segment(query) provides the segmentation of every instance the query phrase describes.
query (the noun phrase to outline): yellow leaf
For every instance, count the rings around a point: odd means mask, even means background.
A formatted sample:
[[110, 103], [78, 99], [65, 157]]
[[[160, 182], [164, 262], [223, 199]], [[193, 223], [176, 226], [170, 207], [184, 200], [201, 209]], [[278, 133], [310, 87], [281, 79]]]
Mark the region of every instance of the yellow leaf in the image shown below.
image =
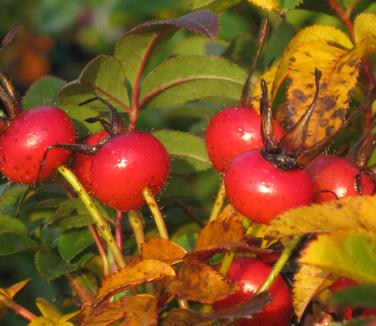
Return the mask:
[[367, 39], [367, 53], [370, 54], [376, 51], [376, 14], [368, 13], [362, 13], [357, 16], [354, 23], [354, 34], [356, 43], [360, 43], [363, 39]]
[[37, 298], [36, 303], [37, 306], [40, 311], [44, 317], [48, 318], [49, 320], [57, 322], [60, 318], [62, 315], [62, 314], [58, 309], [45, 299], [43, 298]]
[[349, 230], [347, 231], [340, 231], [330, 234], [323, 234], [318, 236], [316, 240], [311, 241], [310, 243], [302, 253], [298, 263], [312, 265], [339, 276], [349, 278], [360, 283], [376, 283], [376, 233], [363, 230]]
[[[336, 44], [340, 47], [351, 49], [353, 45], [349, 37], [337, 28], [326, 25], [313, 25], [298, 32], [290, 42], [280, 61], [262, 76], [268, 83], [268, 87], [270, 91], [271, 102], [273, 101], [280, 87], [287, 76], [290, 63], [295, 54], [296, 49], [304, 43], [309, 43], [316, 40], [324, 40], [332, 44]], [[253, 91], [253, 104], [258, 110], [261, 91], [259, 83], [258, 82]]]
[[314, 266], [306, 265], [302, 265], [299, 270], [294, 276], [293, 295], [293, 303], [295, 312], [299, 319], [301, 318], [307, 306], [314, 297], [323, 289], [326, 282], [330, 275], [330, 273], [324, 271], [320, 268]]
[[28, 279], [26, 279], [7, 288], [0, 288], [0, 294], [1, 294], [10, 299], [11, 299], [22, 289], [27, 285], [30, 280], [30, 278]]
[[285, 237], [295, 235], [301, 235], [313, 233], [328, 233], [340, 230], [357, 230], [359, 229], [368, 230], [376, 233], [376, 196], [353, 196], [334, 201], [324, 203], [301, 207], [287, 211], [287, 212], [276, 217], [267, 228], [266, 234], [272, 237]]
[[184, 248], [174, 242], [166, 239], [160, 238], [152, 238], [145, 241], [141, 246], [141, 254], [144, 259], [151, 259], [158, 260], [170, 265], [175, 264], [182, 261], [187, 252]]
[[49, 319], [45, 317], [39, 317], [34, 319], [27, 325], [30, 326], [75, 326], [73, 323], [65, 321], [58, 321], [56, 322]]
[[280, 8], [278, 3], [276, 2], [278, 1], [270, 0], [249, 0], [249, 2], [262, 9], [269, 11], [274, 11], [272, 10], [278, 11]]

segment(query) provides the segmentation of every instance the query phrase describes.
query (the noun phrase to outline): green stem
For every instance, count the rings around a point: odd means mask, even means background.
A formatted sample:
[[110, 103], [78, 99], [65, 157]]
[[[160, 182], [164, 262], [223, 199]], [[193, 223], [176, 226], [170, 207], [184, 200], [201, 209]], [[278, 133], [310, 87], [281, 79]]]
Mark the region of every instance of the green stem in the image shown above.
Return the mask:
[[116, 262], [119, 268], [125, 267], [125, 261], [119, 248], [118, 248], [114, 238], [106, 221], [101, 215], [98, 210], [94, 203], [84, 188], [71, 170], [64, 166], [60, 166], [58, 169], [59, 172], [69, 183], [84, 205], [95, 222], [98, 229], [99, 233], [104, 239]]
[[257, 293], [260, 293], [268, 290], [271, 286], [280, 273], [283, 268], [289, 259], [291, 255], [299, 243], [302, 239], [302, 237], [300, 236], [294, 236], [291, 240], [287, 245], [281, 254], [281, 255], [277, 261], [274, 265], [272, 270], [265, 281], [257, 291]]
[[227, 252], [224, 257], [222, 261], [221, 267], [220, 268], [219, 273], [224, 277], [227, 275], [228, 271], [229, 270], [235, 256], [235, 254], [232, 250], [231, 252]]
[[147, 187], [143, 190], [142, 194], [152, 214], [156, 224], [158, 230], [161, 237], [168, 240], [169, 238], [168, 232], [165, 224], [164, 219], [157, 202], [151, 190]]
[[144, 228], [144, 224], [143, 219], [141, 213], [137, 210], [130, 210], [128, 214], [128, 218], [134, 234], [135, 236], [136, 242], [138, 249], [139, 253], [141, 253], [141, 246], [144, 242], [145, 241]]
[[225, 200], [226, 195], [225, 190], [224, 182], [222, 181], [215, 201], [213, 205], [211, 213], [209, 218], [209, 222], [213, 222], [218, 216], [221, 211], [222, 208]]

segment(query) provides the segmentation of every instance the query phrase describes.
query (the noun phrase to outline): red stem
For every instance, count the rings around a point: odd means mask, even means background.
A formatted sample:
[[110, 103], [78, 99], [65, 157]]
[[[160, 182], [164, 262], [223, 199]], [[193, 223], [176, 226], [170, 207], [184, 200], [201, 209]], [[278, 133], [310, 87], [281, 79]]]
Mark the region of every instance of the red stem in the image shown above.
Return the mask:
[[132, 106], [130, 114], [130, 121], [129, 125], [128, 130], [131, 131], [135, 130], [136, 122], [137, 122], [139, 107], [140, 109], [139, 102], [139, 97], [140, 87], [142, 75], [148, 59], [149, 59], [151, 52], [154, 46], [159, 39], [161, 35], [159, 31], [155, 36], [146, 49], [142, 59], [136, 76], [135, 83], [133, 88], [132, 97]]
[[116, 241], [118, 246], [121, 251], [122, 249], [123, 244], [122, 231], [122, 225], [123, 215], [122, 211], [118, 210], [117, 209], [116, 216]]
[[72, 288], [76, 291], [77, 295], [81, 302], [83, 304], [87, 302], [91, 302], [94, 298], [94, 297], [86, 288], [82, 286], [78, 280], [73, 277], [70, 273], [66, 273], [65, 275], [67, 278]]
[[328, 3], [331, 8], [335, 11], [337, 15], [346, 27], [350, 35], [350, 37], [353, 42], [355, 41], [354, 36], [353, 22], [352, 21], [350, 17], [346, 12], [340, 5], [337, 1], [338, 0], [328, 0]]
[[18, 315], [29, 321], [33, 321], [32, 320], [37, 318], [37, 316], [25, 308], [15, 302], [11, 299], [9, 299], [1, 295], [0, 296], [0, 303], [1, 303], [8, 308], [12, 310]]
[[109, 266], [107, 258], [106, 252], [103, 241], [101, 239], [97, 231], [93, 225], [89, 225], [88, 227], [91, 234], [96, 244], [98, 252], [102, 260], [103, 268], [103, 272], [104, 276], [110, 275], [109, 274]]

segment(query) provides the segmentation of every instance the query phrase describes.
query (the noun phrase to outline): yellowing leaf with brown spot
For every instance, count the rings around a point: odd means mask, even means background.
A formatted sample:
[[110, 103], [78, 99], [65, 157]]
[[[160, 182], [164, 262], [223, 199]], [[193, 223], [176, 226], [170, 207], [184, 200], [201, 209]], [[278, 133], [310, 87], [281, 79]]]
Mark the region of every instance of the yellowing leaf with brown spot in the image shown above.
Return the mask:
[[229, 283], [212, 267], [196, 260], [189, 259], [185, 259], [182, 264], [179, 270], [178, 276], [177, 278], [166, 282], [166, 288], [169, 293], [176, 295], [184, 299], [200, 302], [201, 303], [210, 304], [223, 298], [237, 290], [236, 286]]
[[95, 300], [96, 304], [113, 295], [130, 287], [153, 281], [168, 279], [175, 276], [175, 272], [173, 268], [167, 264], [156, 260], [139, 260], [130, 264], [104, 279], [102, 287], [99, 289], [97, 297]]
[[367, 54], [370, 54], [376, 51], [376, 14], [370, 13], [362, 13], [357, 16], [354, 23], [354, 34], [356, 43], [361, 43], [365, 38], [367, 41]]
[[146, 240], [141, 246], [141, 254], [144, 259], [152, 259], [160, 261], [170, 265], [175, 264], [182, 261], [187, 252], [184, 248], [177, 244], [169, 240], [161, 238], [153, 238]]
[[360, 283], [376, 283], [376, 233], [363, 230], [349, 230], [347, 231], [340, 231], [330, 234], [323, 234], [318, 236], [316, 240], [311, 241], [302, 253], [299, 263], [311, 265], [322, 269], [328, 272], [333, 273], [339, 276], [349, 278]]
[[110, 302], [102, 306], [93, 308], [89, 306], [85, 307], [82, 313], [84, 318], [81, 324], [83, 326], [96, 326], [111, 325], [116, 322], [120, 323], [120, 325], [134, 326], [147, 325], [157, 325], [157, 301], [154, 296], [146, 294], [136, 295], [126, 296], [113, 302]]
[[266, 234], [276, 238], [315, 233], [329, 233], [341, 230], [368, 230], [376, 233], [376, 196], [353, 196], [321, 204], [316, 204], [309, 206], [305, 206], [289, 210], [285, 213], [278, 216], [273, 220], [267, 228]]
[[[279, 89], [286, 78], [288, 74], [288, 68], [291, 62], [295, 60], [295, 50], [301, 46], [301, 44], [308, 43], [318, 40], [324, 40], [334, 45], [335, 44], [339, 47], [350, 50], [353, 46], [352, 42], [347, 35], [337, 28], [326, 25], [313, 25], [299, 31], [290, 42], [279, 62], [265, 73], [261, 76], [267, 81], [270, 94], [271, 102], [275, 99]], [[261, 92], [260, 83], [258, 82], [255, 86], [252, 95], [253, 99], [252, 103], [258, 110], [259, 106], [260, 96]]]
[[199, 326], [209, 326], [214, 325], [215, 321], [205, 318], [198, 313], [194, 311], [186, 309], [180, 309], [177, 308], [170, 310], [166, 317], [162, 322], [162, 326], [192, 326], [190, 325]]
[[256, 6], [267, 11], [273, 11], [273, 10], [277, 11], [281, 8], [280, 7], [277, 1], [273, 0], [249, 0], [249, 2], [250, 2]]
[[330, 273], [324, 271], [320, 268], [314, 266], [306, 265], [302, 265], [294, 277], [293, 296], [293, 304], [295, 312], [299, 319], [301, 318], [306, 308], [311, 301], [323, 288], [330, 276]]

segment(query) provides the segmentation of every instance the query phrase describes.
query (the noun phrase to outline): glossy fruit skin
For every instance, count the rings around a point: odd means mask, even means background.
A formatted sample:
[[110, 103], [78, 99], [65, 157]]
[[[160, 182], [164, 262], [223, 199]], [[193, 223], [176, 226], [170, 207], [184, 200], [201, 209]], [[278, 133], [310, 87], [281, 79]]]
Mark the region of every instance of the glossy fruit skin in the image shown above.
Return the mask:
[[95, 196], [110, 207], [124, 211], [139, 208], [144, 202], [142, 194], [142, 190], [146, 187], [150, 188], [154, 194], [158, 193], [162, 188], [167, 180], [169, 169], [169, 157], [167, 152], [161, 143], [155, 137], [148, 133], [135, 131], [118, 135], [106, 142], [95, 155], [92, 164], [92, 189]]
[[0, 169], [4, 176], [10, 180], [19, 183], [28, 184], [32, 184], [38, 181], [42, 181], [52, 177], [57, 167], [65, 163], [69, 159], [70, 151], [63, 149], [53, 149], [48, 152], [45, 165], [40, 174], [39, 180], [37, 180], [38, 173], [43, 156], [47, 147], [51, 145], [60, 144], [71, 144], [75, 143], [75, 132], [71, 121], [65, 112], [58, 108], [53, 106], [39, 106], [23, 112], [14, 119], [5, 131], [0, 138]]
[[[326, 155], [328, 156], [321, 155], [307, 166], [307, 170], [312, 177], [315, 196], [315, 202], [319, 203], [336, 199], [348, 196], [361, 195], [357, 192], [356, 185], [356, 175], [360, 173], [359, 168], [349, 161], [343, 158], [333, 155]], [[361, 182], [362, 194], [367, 195], [372, 195], [374, 192], [374, 184], [370, 176], [369, 176], [364, 173], [361, 174]], [[332, 192], [322, 192], [328, 190]]]
[[[208, 153], [211, 160], [215, 168], [219, 171], [224, 171], [230, 161], [240, 154], [249, 150], [263, 147], [261, 128], [261, 116], [257, 114], [255, 110], [251, 108], [239, 107], [230, 107], [216, 114], [211, 120], [206, 131], [206, 135], [205, 139]], [[278, 141], [283, 137], [283, 130], [279, 123], [275, 120], [274, 125], [275, 134]]]
[[[271, 270], [270, 266], [255, 258], [237, 257], [233, 261], [226, 278], [239, 286], [240, 290], [224, 299], [215, 303], [213, 308], [216, 310], [224, 309], [236, 304], [250, 300], [258, 289], [263, 283], [269, 274]], [[282, 277], [278, 276], [269, 291], [272, 297], [271, 303], [266, 306], [262, 312], [255, 314], [253, 319], [240, 319], [237, 325], [254, 326], [285, 326], [290, 325], [290, 321], [292, 316], [292, 297], [289, 289]]]
[[307, 172], [301, 169], [282, 170], [272, 163], [264, 158], [260, 150], [251, 150], [236, 157], [229, 165], [225, 172], [224, 182], [227, 196], [234, 207], [241, 213], [253, 221], [259, 223], [267, 224], [277, 215], [282, 213], [292, 208], [310, 204], [313, 199], [313, 190], [311, 178]]
[[[91, 178], [92, 180], [91, 171], [92, 163], [94, 159], [94, 155], [87, 155], [78, 153], [74, 153], [73, 160], [72, 169], [75, 174], [87, 191], [92, 192]], [[98, 132], [87, 137], [83, 142], [84, 144], [89, 145], [95, 146], [96, 145], [110, 135], [106, 130], [102, 130]]]

